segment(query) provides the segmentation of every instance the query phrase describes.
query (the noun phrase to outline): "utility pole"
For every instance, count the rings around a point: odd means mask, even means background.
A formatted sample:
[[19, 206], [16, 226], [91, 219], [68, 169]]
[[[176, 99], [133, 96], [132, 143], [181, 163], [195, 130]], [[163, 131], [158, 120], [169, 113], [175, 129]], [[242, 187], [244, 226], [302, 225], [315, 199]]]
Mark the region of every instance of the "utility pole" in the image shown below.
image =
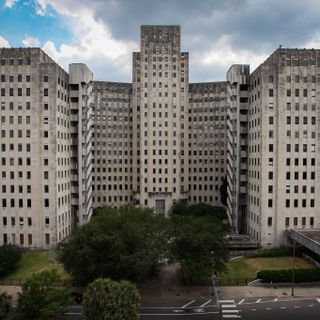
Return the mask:
[[296, 239], [294, 239], [293, 248], [292, 266], [292, 292], [292, 296], [294, 296], [294, 292], [295, 278], [295, 272], [294, 274], [295, 268], [295, 257], [296, 243]]

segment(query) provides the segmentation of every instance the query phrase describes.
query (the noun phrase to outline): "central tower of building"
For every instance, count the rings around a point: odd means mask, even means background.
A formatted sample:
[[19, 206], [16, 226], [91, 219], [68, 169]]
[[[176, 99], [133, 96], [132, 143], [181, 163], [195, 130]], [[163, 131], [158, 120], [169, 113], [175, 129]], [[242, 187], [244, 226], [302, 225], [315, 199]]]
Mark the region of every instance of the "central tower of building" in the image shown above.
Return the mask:
[[135, 203], [153, 208], [159, 213], [167, 214], [174, 200], [188, 199], [188, 154], [187, 149], [188, 145], [187, 124], [188, 88], [188, 53], [181, 52], [180, 45], [180, 26], [141, 26], [141, 51], [133, 53], [133, 187]]

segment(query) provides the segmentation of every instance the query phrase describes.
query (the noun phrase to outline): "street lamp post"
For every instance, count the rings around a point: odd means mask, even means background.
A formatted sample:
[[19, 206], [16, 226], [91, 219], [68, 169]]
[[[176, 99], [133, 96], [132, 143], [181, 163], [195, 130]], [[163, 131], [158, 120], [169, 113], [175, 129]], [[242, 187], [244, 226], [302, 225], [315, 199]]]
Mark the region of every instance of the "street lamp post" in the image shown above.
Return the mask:
[[293, 251], [292, 266], [292, 293], [291, 291], [292, 296], [294, 296], [294, 292], [295, 280], [295, 257], [296, 243], [296, 239], [294, 239], [293, 247]]

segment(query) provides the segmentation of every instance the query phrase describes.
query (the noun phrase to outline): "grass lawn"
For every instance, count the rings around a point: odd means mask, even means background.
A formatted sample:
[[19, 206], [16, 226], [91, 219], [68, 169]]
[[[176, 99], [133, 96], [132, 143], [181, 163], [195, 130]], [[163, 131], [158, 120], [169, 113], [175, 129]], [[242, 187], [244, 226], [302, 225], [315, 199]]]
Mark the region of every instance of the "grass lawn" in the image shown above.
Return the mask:
[[[276, 257], [274, 258], [243, 258], [236, 260], [230, 261], [228, 264], [228, 271], [224, 273], [219, 273], [218, 278], [225, 281], [232, 280], [255, 279], [257, 272], [258, 272], [264, 269], [272, 269], [276, 270], [283, 269], [291, 269], [292, 265], [292, 257]], [[315, 268], [312, 264], [306, 261], [299, 257], [296, 257], [295, 266], [296, 269], [301, 268]]]
[[56, 269], [63, 279], [66, 280], [71, 277], [64, 271], [62, 264], [58, 263], [52, 251], [28, 251], [24, 253], [15, 270], [11, 273], [2, 279], [19, 279], [23, 280], [35, 273], [41, 272], [42, 271]]

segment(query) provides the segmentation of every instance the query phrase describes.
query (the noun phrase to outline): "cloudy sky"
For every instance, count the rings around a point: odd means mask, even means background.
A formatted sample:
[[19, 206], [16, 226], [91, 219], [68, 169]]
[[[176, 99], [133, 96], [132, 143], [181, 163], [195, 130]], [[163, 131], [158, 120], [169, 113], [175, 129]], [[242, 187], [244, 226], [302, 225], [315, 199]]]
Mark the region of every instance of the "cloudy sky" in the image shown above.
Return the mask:
[[139, 50], [139, 29], [141, 24], [180, 24], [182, 33], [182, 50], [190, 52], [190, 81], [195, 82], [217, 80], [224, 80], [226, 72], [232, 63], [250, 63], [252, 70], [257, 66], [281, 44], [284, 47], [295, 47], [320, 48], [320, 0], [144, 0], [0, 0], [0, 47], [25, 47], [34, 46], [43, 48], [46, 52], [67, 70], [69, 62], [84, 62], [91, 68], [97, 80], [122, 81], [131, 81], [131, 53]]

